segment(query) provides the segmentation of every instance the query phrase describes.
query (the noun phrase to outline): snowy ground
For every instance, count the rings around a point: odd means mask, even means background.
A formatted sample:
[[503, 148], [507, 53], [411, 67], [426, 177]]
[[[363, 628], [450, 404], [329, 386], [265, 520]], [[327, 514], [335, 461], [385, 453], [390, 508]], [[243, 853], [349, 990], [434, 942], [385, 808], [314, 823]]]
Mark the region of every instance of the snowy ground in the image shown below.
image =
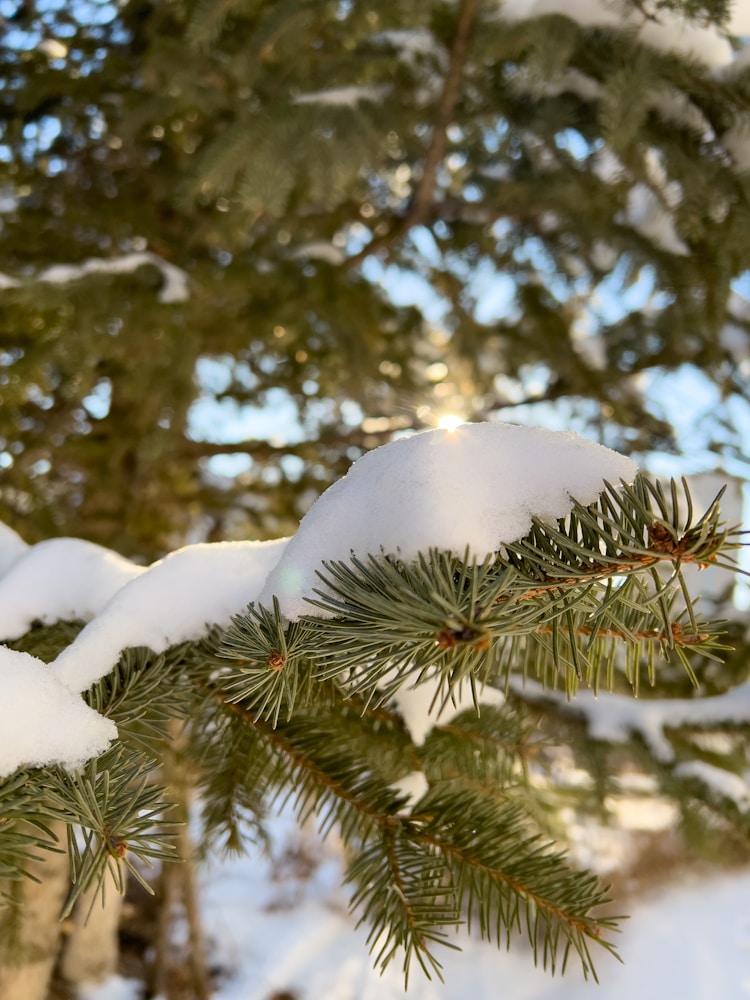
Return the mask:
[[[255, 856], [211, 865], [202, 872], [202, 903], [211, 969], [221, 969], [214, 1000], [394, 1000], [405, 997], [401, 968], [395, 963], [381, 976], [371, 968], [363, 929], [355, 930], [340, 883], [340, 862], [334, 847], [321, 848], [312, 835], [287, 833], [286, 847], [272, 861]], [[463, 940], [461, 952], [444, 951], [445, 984], [428, 981], [414, 969], [407, 996], [413, 1000], [586, 1000], [677, 1000], [739, 1000], [750, 997], [750, 870], [701, 879], [688, 877], [626, 906], [630, 915], [618, 942], [624, 965], [603, 953], [597, 966], [601, 984], [585, 982], [573, 967], [555, 979], [534, 966], [522, 940], [508, 954], [476, 941]], [[80, 1000], [140, 1000], [139, 983], [117, 978], [86, 994]]]

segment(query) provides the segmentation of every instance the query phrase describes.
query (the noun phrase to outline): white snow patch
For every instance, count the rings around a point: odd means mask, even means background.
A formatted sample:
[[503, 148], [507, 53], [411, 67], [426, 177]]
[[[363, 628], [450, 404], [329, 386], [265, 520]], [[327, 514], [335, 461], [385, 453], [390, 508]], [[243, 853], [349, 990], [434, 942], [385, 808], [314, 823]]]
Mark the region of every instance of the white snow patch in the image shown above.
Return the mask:
[[104, 982], [95, 984], [82, 984], [77, 987], [77, 994], [78, 1000], [142, 1000], [144, 983], [140, 980], [126, 978], [119, 975], [113, 975]]
[[640, 27], [639, 38], [645, 44], [658, 50], [675, 52], [682, 56], [692, 58], [712, 69], [719, 69], [730, 64], [734, 57], [734, 51], [730, 42], [713, 26], [702, 26], [689, 21], [675, 13], [662, 10], [656, 20], [646, 19]]
[[714, 139], [713, 129], [702, 112], [690, 99], [685, 93], [675, 89], [665, 89], [652, 93], [651, 105], [664, 119], [683, 125], [707, 139]]
[[41, 659], [0, 646], [0, 778], [4, 778], [23, 766], [41, 766], [56, 763], [72, 769], [80, 766], [88, 759], [102, 753], [118, 735], [113, 722], [99, 715], [59, 681], [50, 668]]
[[594, 267], [606, 272], [614, 269], [618, 259], [618, 255], [616, 250], [602, 240], [597, 240], [592, 244], [591, 251], [591, 261]]
[[602, 692], [596, 695], [591, 690], [580, 690], [570, 703], [562, 693], [543, 688], [540, 684], [527, 680], [521, 684], [512, 684], [513, 689], [524, 699], [552, 701], [567, 713], [584, 717], [591, 738], [612, 742], [627, 743], [635, 733], [641, 736], [656, 760], [667, 764], [674, 759], [674, 749], [665, 732], [666, 728], [694, 727], [699, 729], [722, 724], [750, 724], [750, 682], [743, 683], [723, 694], [692, 699], [642, 699]]
[[599, 0], [503, 0], [501, 11], [503, 17], [509, 20], [523, 20], [550, 14], [562, 14], [586, 26], [617, 26], [623, 24], [623, 19], [617, 10]]
[[407, 801], [405, 805], [406, 810], [411, 809], [415, 803], [425, 795], [429, 788], [429, 784], [426, 777], [422, 771], [416, 770], [411, 772], [404, 777], [393, 783], [390, 787], [399, 794], [406, 796]]
[[617, 795], [606, 797], [605, 804], [610, 813], [617, 821], [619, 827], [624, 830], [657, 832], [672, 828], [679, 818], [680, 812], [677, 803], [662, 796]]
[[724, 133], [721, 140], [724, 147], [731, 156], [737, 169], [742, 172], [750, 171], [750, 121], [742, 119], [736, 122], [728, 131]]
[[672, 215], [666, 211], [657, 195], [646, 185], [638, 183], [628, 191], [627, 210], [616, 217], [616, 220], [632, 227], [659, 248], [675, 255], [688, 255], [690, 251], [677, 232]]
[[[405, 1000], [452, 1000], [456, 998], [527, 1000], [629, 1000], [633, 997], [708, 1000], [720, 997], [734, 1000], [750, 995], [750, 925], [747, 903], [750, 886], [750, 871], [743, 870], [702, 880], [685, 874], [680, 884], [635, 902], [619, 900], [618, 912], [631, 913], [614, 939], [624, 959], [624, 966], [597, 948], [593, 953], [601, 984], [585, 983], [571, 956], [565, 974], [554, 978], [535, 965], [525, 942], [515, 937], [508, 952], [464, 933], [453, 938], [463, 951], [437, 950], [447, 982], [429, 981], [415, 967], [406, 995], [399, 956], [382, 972], [371, 967], [366, 927], [354, 928], [355, 921], [345, 910], [345, 893], [340, 886], [344, 861], [326, 844], [318, 849], [319, 866], [309, 879], [289, 877], [280, 882], [274, 865], [259, 852], [224, 863], [213, 861], [201, 874], [204, 921], [210, 940], [209, 962], [224, 971], [213, 1000], [266, 1000], [285, 991], [303, 1000]], [[307, 854], [313, 853], [310, 839], [303, 843]], [[700, 947], [685, 947], [685, 941], [700, 942]], [[285, 845], [274, 835], [278, 853]], [[289, 844], [294, 852], [299, 836]], [[121, 1000], [106, 996], [95, 1000]]]
[[[458, 684], [447, 698], [437, 676], [427, 676], [419, 684], [403, 685], [394, 695], [393, 702], [400, 714], [414, 744], [422, 747], [427, 736], [435, 726], [446, 725], [468, 708], [481, 713], [481, 706], [500, 706], [506, 701], [502, 692], [490, 686], [477, 686], [475, 706], [470, 685], [466, 683]], [[411, 807], [428, 789], [427, 781], [422, 771], [413, 771], [390, 787], [407, 796], [407, 809]]]
[[433, 548], [448, 550], [462, 558], [467, 552], [480, 560], [529, 532], [533, 516], [554, 521], [571, 510], [572, 497], [586, 504], [595, 501], [604, 488], [604, 481], [632, 480], [637, 470], [632, 460], [572, 433], [498, 423], [464, 424], [454, 431], [432, 430], [394, 441], [360, 457], [345, 477], [328, 489], [310, 509], [257, 599], [270, 608], [274, 594], [279, 600], [282, 613], [291, 620], [314, 611], [306, 601], [321, 584], [317, 576], [325, 561], [348, 561], [351, 555], [394, 554], [408, 561]]
[[678, 764], [673, 771], [677, 776], [685, 778], [695, 778], [721, 797], [731, 799], [743, 811], [750, 809], [750, 789], [747, 783], [741, 776], [703, 761], [697, 760]]
[[[503, 0], [500, 7], [500, 15], [507, 20], [516, 21], [551, 14], [563, 14], [585, 27], [613, 27], [634, 32], [641, 43], [663, 51], [673, 51], [701, 62], [710, 69], [720, 69], [730, 64], [734, 57], [734, 51], [728, 39], [716, 27], [689, 20], [675, 12], [660, 9], [654, 19], [636, 10], [626, 11], [610, 0]], [[727, 29], [733, 34], [747, 34], [749, 17], [743, 0], [737, 1]]]
[[141, 575], [124, 586], [52, 664], [56, 676], [73, 691], [83, 691], [113, 668], [123, 650], [130, 647], [147, 646], [157, 654], [180, 642], [197, 640], [206, 633], [207, 626], [228, 624], [232, 615], [243, 611], [257, 596], [269, 572], [277, 562], [287, 543], [286, 538], [268, 542], [250, 541], [194, 544], [177, 550], [151, 566]]
[[627, 171], [623, 163], [613, 151], [607, 147], [604, 147], [595, 154], [592, 166], [592, 172], [601, 180], [606, 183], [617, 183], [627, 176]]
[[58, 538], [44, 541], [26, 549], [0, 580], [0, 638], [6, 640], [18, 638], [28, 631], [35, 619], [47, 625], [66, 620], [88, 620], [94, 617], [120, 588], [145, 570], [104, 547], [77, 538]]
[[372, 36], [371, 41], [378, 43], [384, 43], [399, 50], [399, 55], [405, 63], [413, 64], [421, 57], [431, 56], [436, 59], [438, 66], [444, 71], [448, 65], [448, 55], [444, 47], [438, 43], [434, 35], [428, 29], [395, 29], [382, 31]]
[[[447, 724], [464, 710], [475, 707], [470, 685], [466, 683], [459, 684], [446, 699], [446, 690], [441, 691], [441, 684], [437, 676], [427, 676], [417, 684], [403, 684], [394, 696], [393, 700], [415, 745], [421, 746], [434, 726]], [[490, 686], [477, 686], [477, 705], [502, 705], [505, 700], [503, 694], [498, 690]]]
[[29, 546], [13, 529], [1, 522], [0, 523], [0, 578], [4, 576], [15, 562], [28, 550]]
[[345, 260], [345, 256], [342, 250], [331, 243], [327, 241], [319, 240], [321, 241], [310, 241], [295, 247], [291, 255], [292, 259], [297, 259], [301, 258], [322, 260], [333, 265], [339, 265]]
[[362, 101], [378, 102], [392, 89], [387, 86], [364, 86], [352, 85], [344, 87], [334, 88], [297, 95], [292, 102], [298, 104], [317, 104], [340, 107], [355, 107]]
[[728, 28], [731, 33], [738, 36], [750, 36], [750, 5], [748, 5], [747, 0], [734, 0], [729, 17]]
[[[186, 301], [189, 297], [188, 278], [186, 272], [150, 251], [136, 252], [113, 258], [91, 258], [78, 265], [52, 265], [41, 272], [32, 280], [52, 284], [66, 284], [94, 273], [115, 274], [132, 273], [145, 264], [152, 265], [160, 269], [163, 279], [163, 284], [157, 296], [159, 302], [167, 304]], [[6, 275], [0, 275], [0, 288], [19, 287], [22, 283]]]

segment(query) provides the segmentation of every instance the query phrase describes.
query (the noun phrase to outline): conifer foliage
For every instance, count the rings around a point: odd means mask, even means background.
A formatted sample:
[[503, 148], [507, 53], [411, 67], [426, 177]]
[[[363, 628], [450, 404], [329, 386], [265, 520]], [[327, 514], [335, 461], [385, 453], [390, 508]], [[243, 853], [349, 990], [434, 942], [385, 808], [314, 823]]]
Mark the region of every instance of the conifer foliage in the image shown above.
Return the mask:
[[[478, 421], [547, 419], [550, 404], [591, 437], [631, 455], [698, 450], [746, 460], [750, 239], [750, 18], [741, 3], [718, 0], [428, 0], [424, 3], [342, 0], [132, 0], [121, 5], [0, 1], [6, 40], [0, 59], [8, 84], [0, 93], [0, 207], [6, 251], [0, 283], [0, 517], [34, 546], [0, 526], [0, 684], [35, 656], [26, 691], [73, 700], [95, 737], [67, 731], [47, 756], [0, 763], [0, 973], [19, 956], [25, 892], [41, 858], [68, 857], [66, 913], [176, 857], [174, 768], [194, 775], [206, 844], [235, 851], [264, 838], [264, 817], [285, 800], [345, 841], [352, 906], [368, 927], [374, 962], [435, 973], [459, 923], [502, 948], [525, 936], [537, 961], [554, 972], [573, 959], [593, 975], [596, 948], [614, 949], [616, 922], [605, 887], [565, 855], [564, 795], [550, 774], [562, 746], [591, 780], [574, 794], [576, 811], [606, 818], [610, 800], [634, 768], [680, 808], [686, 840], [747, 851], [747, 643], [742, 622], [718, 623], [728, 608], [693, 602], [704, 575], [731, 566], [740, 537], [715, 501], [698, 510], [687, 484], [617, 474], [561, 511], [536, 511], [524, 529], [487, 546], [430, 541], [411, 554], [383, 542], [331, 548], [300, 566], [284, 548], [227, 549], [225, 568], [193, 593], [192, 548], [142, 569], [188, 539], [276, 538], [293, 532], [310, 503], [371, 448], [449, 417]], [[72, 555], [56, 576], [46, 554], [62, 534], [108, 546], [74, 550], [98, 570], [72, 598]], [[670, 395], [686, 372], [710, 400], [699, 429], [687, 435]], [[152, 617], [134, 615], [124, 593], [145, 595]], [[291, 606], [287, 582], [311, 578]]]
[[[748, 73], [742, 39], [750, 32], [743, 4], [616, 0], [391, 3], [311, 2], [139, 2], [96, 8], [6, 2], [9, 43], [0, 57], [11, 84], [1, 97], [4, 260], [1, 292], [3, 517], [17, 528], [30, 513], [36, 539], [64, 532], [114, 546], [127, 555], [155, 558], [199, 526], [217, 538], [290, 533], [306, 506], [362, 453], [400, 429], [434, 426], [442, 414], [510, 420], [517, 407], [557, 401], [581, 429], [627, 451], [683, 447], [669, 404], [669, 373], [691, 369], [718, 398], [743, 411], [748, 311], [738, 278], [748, 269]], [[710, 412], [704, 421], [706, 445], [729, 455], [745, 453], [734, 425]], [[257, 420], [257, 409], [269, 402], [285, 415], [270, 432]], [[217, 431], [217, 415], [248, 414], [230, 434]]]
[[[71, 566], [57, 568], [58, 583], [41, 598], [30, 594], [22, 614], [39, 618], [3, 655], [47, 657], [51, 674], [117, 726], [118, 740], [103, 754], [99, 745], [49, 750], [48, 735], [19, 771], [13, 757], [11, 714], [21, 714], [24, 727], [39, 725], [22, 687], [0, 668], [7, 722], [1, 739], [0, 836], [7, 941], [25, 911], [16, 887], [33, 855], [58, 848], [52, 830], [67, 829], [71, 885], [64, 913], [104, 880], [122, 890], [126, 871], [144, 883], [144, 865], [174, 861], [170, 787], [162, 787], [167, 760], [176, 754], [196, 785], [206, 843], [232, 851], [263, 837], [264, 816], [289, 797], [301, 822], [313, 816], [324, 834], [335, 830], [346, 846], [352, 908], [367, 925], [375, 963], [402, 962], [406, 981], [415, 962], [427, 975], [440, 974], [440, 945], [453, 946], [459, 924], [504, 948], [522, 934], [532, 945], [534, 960], [554, 973], [574, 956], [586, 974], [595, 974], [595, 948], [615, 949], [608, 892], [595, 875], [575, 869], [551, 834], [543, 813], [550, 790], [543, 761], [554, 741], [554, 712], [534, 716], [535, 692], [562, 689], [574, 705], [579, 686], [628, 700], [676, 669], [696, 687], [708, 664], [724, 653], [718, 624], [698, 620], [682, 572], [692, 566], [732, 566], [738, 537], [721, 519], [718, 498], [701, 516], [694, 512], [687, 484], [666, 490], [643, 475], [629, 485], [600, 484], [598, 500], [584, 505], [567, 499], [568, 514], [553, 521], [533, 516], [531, 531], [480, 558], [435, 547], [412, 559], [393, 552], [386, 536], [380, 554], [325, 564], [308, 613], [289, 620], [275, 597], [271, 608], [254, 600], [242, 611], [250, 577], [240, 578], [232, 621], [205, 629], [195, 623], [195, 594], [215, 592], [217, 579], [186, 578], [186, 549], [129, 580], [88, 625], [48, 621], [70, 584]], [[447, 448], [454, 460], [459, 441], [547, 440], [551, 432], [495, 425], [469, 425], [454, 436], [438, 431], [384, 447], [401, 461]], [[726, 677], [724, 711], [663, 719], [689, 743], [689, 732], [728, 728], [744, 748], [750, 717], [743, 695]], [[672, 764], [655, 752], [652, 768], [670, 795], [681, 780], [722, 788], [690, 767], [690, 749]], [[303, 526], [267, 579], [292, 580], [308, 535]], [[740, 840], [747, 835], [746, 815], [719, 796], [712, 812]], [[177, 566], [170, 608], [152, 607], [150, 578]], [[230, 573], [229, 548], [198, 545], [193, 552], [202, 571], [209, 549], [219, 555], [214, 567]], [[162, 637], [151, 649], [128, 642], [163, 617]], [[177, 643], [170, 617], [189, 594], [191, 612]], [[588, 443], [584, 462], [627, 463], [622, 457]], [[394, 475], [370, 501], [373, 519], [398, 483]], [[8, 570], [6, 589], [22, 576], [25, 556]], [[365, 458], [348, 483], [367, 483]], [[282, 551], [246, 545], [252, 559]], [[474, 493], [488, 474], [486, 468], [463, 489]], [[129, 609], [126, 632], [116, 628], [119, 608]], [[185, 737], [172, 744], [175, 721], [185, 726]], [[560, 434], [559, 449], [582, 447]], [[207, 600], [204, 618], [218, 617]]]

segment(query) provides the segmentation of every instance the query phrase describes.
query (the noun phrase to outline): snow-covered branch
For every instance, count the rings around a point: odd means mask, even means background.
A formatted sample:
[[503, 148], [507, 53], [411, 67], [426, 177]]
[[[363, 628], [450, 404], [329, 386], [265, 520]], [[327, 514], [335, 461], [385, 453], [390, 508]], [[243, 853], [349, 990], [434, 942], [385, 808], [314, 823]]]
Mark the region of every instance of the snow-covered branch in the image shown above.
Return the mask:
[[40, 283], [62, 285], [77, 281], [89, 275], [98, 274], [118, 275], [132, 273], [145, 265], [156, 267], [162, 273], [163, 283], [157, 296], [159, 302], [169, 304], [187, 301], [189, 297], [188, 277], [185, 271], [170, 263], [150, 251], [143, 251], [112, 258], [90, 258], [81, 264], [73, 265], [62, 264], [50, 266], [31, 278], [19, 279], [0, 273], [0, 289], [17, 288]]

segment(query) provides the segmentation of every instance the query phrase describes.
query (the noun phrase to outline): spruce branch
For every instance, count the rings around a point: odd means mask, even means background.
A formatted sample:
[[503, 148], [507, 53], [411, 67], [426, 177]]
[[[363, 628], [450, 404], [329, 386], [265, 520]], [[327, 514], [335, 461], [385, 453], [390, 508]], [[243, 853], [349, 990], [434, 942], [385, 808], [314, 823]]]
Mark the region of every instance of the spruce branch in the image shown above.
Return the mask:
[[129, 647], [123, 651], [115, 667], [93, 684], [85, 694], [86, 702], [99, 713], [110, 718], [116, 723], [120, 739], [155, 761], [160, 758], [167, 733], [167, 724], [170, 719], [188, 716], [192, 707], [192, 693], [185, 667], [192, 645], [188, 643], [181, 643], [157, 655], [147, 647]]
[[437, 851], [448, 860], [460, 907], [468, 912], [469, 927], [477, 919], [482, 937], [509, 948], [513, 934], [525, 931], [534, 950], [534, 959], [554, 973], [561, 944], [563, 972], [571, 949], [578, 953], [585, 976], [596, 974], [587, 942], [594, 941], [615, 955], [614, 945], [602, 938], [603, 931], [615, 929], [619, 917], [595, 917], [592, 911], [608, 902], [607, 891], [591, 873], [570, 870], [562, 854], [553, 852], [537, 833], [530, 832], [528, 817], [517, 804], [495, 802], [466, 791], [452, 794], [449, 801], [439, 788], [419, 804], [426, 821], [414, 816], [411, 834], [415, 841]]
[[[476, 906], [478, 899], [492, 899], [493, 925], [509, 932], [524, 911], [530, 937], [542, 940], [543, 961], [554, 967], [559, 943], [581, 955], [584, 971], [591, 971], [591, 960], [582, 939], [596, 936], [605, 925], [589, 913], [605, 896], [592, 888], [596, 881], [589, 875], [584, 888], [559, 857], [539, 846], [526, 812], [507, 798], [500, 802], [502, 788], [489, 789], [490, 771], [476, 763], [476, 740], [490, 741], [490, 729], [468, 734], [472, 747], [465, 756], [466, 778], [475, 790], [471, 793], [450, 775], [432, 774], [439, 792], [431, 793], [405, 814], [403, 798], [389, 787], [382, 762], [362, 752], [362, 744], [340, 725], [339, 712], [317, 702], [275, 726], [256, 711], [254, 705], [228, 700], [220, 689], [211, 694], [218, 707], [259, 734], [272, 750], [278, 765], [266, 787], [291, 796], [301, 820], [315, 812], [324, 835], [335, 824], [354, 855], [347, 880], [356, 886], [352, 904], [371, 928], [369, 939], [377, 964], [384, 968], [402, 948], [405, 974], [415, 957], [427, 975], [441, 971], [431, 946], [448, 943], [444, 928], [462, 923], [464, 905]], [[507, 719], [505, 754], [515, 758], [526, 736], [516, 717]], [[459, 739], [460, 725], [455, 722], [448, 733], [435, 733], [420, 755], [431, 760], [435, 741]], [[517, 780], [505, 763], [492, 772], [510, 794]], [[362, 717], [344, 702], [342, 711], [361, 727], [375, 726], [367, 707]], [[451, 872], [461, 877], [453, 890]], [[503, 839], [504, 851], [497, 850], [496, 838]], [[440, 751], [434, 755], [439, 770]]]
[[62, 820], [68, 826], [68, 846], [73, 884], [63, 915], [69, 914], [78, 898], [92, 886], [103, 888], [108, 871], [117, 890], [124, 891], [123, 866], [147, 889], [151, 890], [132, 857], [152, 867], [154, 861], [175, 861], [173, 838], [168, 829], [171, 823], [163, 818], [171, 807], [163, 789], [153, 784], [149, 776], [157, 764], [120, 743], [100, 757], [90, 761], [80, 773], [72, 774], [60, 767], [49, 768], [45, 785], [47, 815], [52, 819]]
[[233, 660], [234, 670], [225, 688], [235, 700], [258, 703], [258, 714], [271, 720], [275, 726], [283, 711], [289, 719], [295, 706], [306, 701], [305, 693], [310, 694], [307, 648], [309, 644], [307, 628], [297, 623], [285, 624], [280, 613], [278, 601], [275, 597], [273, 611], [260, 607], [250, 606], [246, 614], [233, 617], [221, 640], [220, 655]]
[[465, 710], [449, 722], [436, 725], [427, 736], [424, 744], [419, 753], [420, 765], [431, 785], [440, 782], [470, 782], [475, 789], [491, 797], [505, 800], [515, 786], [525, 787], [527, 764], [539, 754], [545, 744], [524, 715], [506, 702], [501, 706], [481, 705], [481, 715], [473, 708]]
[[442, 982], [441, 965], [431, 949], [436, 944], [456, 949], [456, 945], [449, 941], [444, 927], [456, 927], [462, 920], [455, 893], [448, 879], [449, 870], [437, 852], [420, 849], [404, 832], [403, 823], [396, 821], [381, 826], [378, 837], [359, 854], [348, 868], [346, 883], [356, 887], [351, 900], [352, 910], [362, 912], [357, 926], [367, 922], [371, 927], [367, 940], [376, 965], [384, 970], [401, 948], [403, 955], [404, 984], [407, 989], [411, 962], [415, 958], [429, 980], [434, 972]]
[[0, 782], [0, 908], [3, 903], [3, 884], [25, 878], [37, 879], [28, 869], [29, 863], [40, 860], [40, 852], [60, 850], [59, 845], [43, 806], [44, 794], [39, 772], [22, 769]]
[[294, 718], [275, 727], [250, 708], [227, 700], [217, 691], [213, 696], [246, 725], [254, 727], [278, 754], [279, 769], [277, 791], [293, 789], [295, 808], [302, 822], [314, 812], [319, 816], [321, 828], [324, 832], [337, 825], [344, 840], [356, 839], [372, 825], [396, 813], [404, 799], [392, 791], [373, 769], [372, 762], [360, 756], [349, 740], [343, 738], [335, 718], [327, 720], [303, 712], [295, 713]]

